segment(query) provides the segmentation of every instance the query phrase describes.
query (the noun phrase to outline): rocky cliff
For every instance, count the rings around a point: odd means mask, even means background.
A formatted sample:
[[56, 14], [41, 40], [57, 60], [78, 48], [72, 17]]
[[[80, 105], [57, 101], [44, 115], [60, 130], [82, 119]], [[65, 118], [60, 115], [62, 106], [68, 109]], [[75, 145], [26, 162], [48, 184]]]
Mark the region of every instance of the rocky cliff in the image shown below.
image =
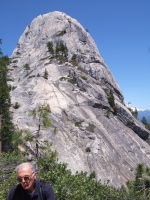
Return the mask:
[[[111, 185], [120, 186], [130, 179], [134, 177], [134, 170], [137, 163], [144, 163], [150, 167], [150, 160], [149, 133], [145, 128], [141, 122], [134, 117], [124, 104], [122, 93], [111, 72], [100, 55], [95, 43], [88, 32], [74, 19], [64, 13], [58, 12], [53, 12], [39, 16], [33, 20], [30, 26], [27, 26], [18, 43], [11, 57], [11, 62], [9, 66], [10, 71], [9, 74], [11, 88], [12, 116], [16, 129], [29, 129], [35, 134], [39, 122], [28, 114], [38, 105], [49, 105], [51, 111], [49, 116], [53, 124], [49, 128], [41, 127], [41, 140], [47, 140], [54, 144], [52, 148], [57, 150], [58, 154], [58, 161], [68, 163], [68, 167], [74, 173], [81, 170], [89, 172], [95, 171], [97, 175], [97, 179], [103, 182], [109, 180]], [[30, 149], [35, 148], [31, 142]]]

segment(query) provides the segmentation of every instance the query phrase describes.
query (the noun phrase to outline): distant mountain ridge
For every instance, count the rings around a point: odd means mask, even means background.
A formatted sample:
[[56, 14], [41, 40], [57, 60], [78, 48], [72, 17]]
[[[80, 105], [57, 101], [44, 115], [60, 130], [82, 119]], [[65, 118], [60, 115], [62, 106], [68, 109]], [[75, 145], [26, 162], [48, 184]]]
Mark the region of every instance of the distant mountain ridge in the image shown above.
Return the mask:
[[133, 110], [134, 112], [136, 108], [138, 112], [138, 119], [141, 120], [143, 119], [141, 118], [145, 117], [148, 123], [150, 123], [150, 109], [142, 109], [138, 108], [133, 105], [129, 104], [127, 104], [127, 107]]
[[150, 110], [148, 109], [143, 110], [139, 109], [138, 112], [138, 119], [142, 120], [142, 119], [144, 116], [149, 124], [150, 122]]

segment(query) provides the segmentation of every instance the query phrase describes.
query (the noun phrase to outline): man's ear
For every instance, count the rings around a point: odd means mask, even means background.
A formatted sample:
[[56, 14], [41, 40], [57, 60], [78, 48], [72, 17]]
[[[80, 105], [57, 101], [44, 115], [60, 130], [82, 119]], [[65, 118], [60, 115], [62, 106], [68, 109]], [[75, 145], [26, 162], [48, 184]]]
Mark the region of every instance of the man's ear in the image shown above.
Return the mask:
[[34, 172], [34, 178], [36, 179], [37, 176], [37, 172]]

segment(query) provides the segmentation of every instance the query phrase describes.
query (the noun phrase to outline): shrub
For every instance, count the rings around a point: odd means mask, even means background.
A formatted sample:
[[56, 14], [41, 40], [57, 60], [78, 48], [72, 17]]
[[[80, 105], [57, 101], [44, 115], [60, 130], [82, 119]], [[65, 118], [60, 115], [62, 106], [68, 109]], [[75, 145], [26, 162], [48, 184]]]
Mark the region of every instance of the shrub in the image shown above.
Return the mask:
[[82, 121], [75, 122], [75, 126], [79, 127], [83, 124], [81, 123], [84, 122], [84, 120], [80, 120]]
[[16, 86], [12, 86], [11, 89], [12, 91], [16, 89], [18, 87]]
[[54, 54], [53, 43], [49, 41], [47, 44], [48, 50], [51, 54]]
[[74, 60], [75, 61], [77, 56], [78, 55], [74, 54], [71, 59], [72, 60]]
[[83, 92], [86, 92], [86, 90], [87, 89], [83, 88], [78, 89]]
[[87, 80], [87, 77], [86, 76], [82, 76], [81, 77], [83, 80]]
[[65, 34], [66, 32], [66, 30], [64, 30], [62, 31], [55, 36], [61, 36]]
[[73, 60], [68, 61], [74, 66], [78, 66], [78, 65], [77, 61]]
[[25, 35], [26, 36], [30, 33], [28, 32], [26, 32]]
[[54, 134], [55, 134], [59, 131], [58, 130], [55, 126], [54, 130]]
[[111, 112], [109, 108], [108, 108], [105, 113], [106, 117], [108, 117], [109, 119], [110, 113]]
[[94, 129], [97, 127], [93, 124], [89, 124], [89, 126], [85, 129], [88, 130], [90, 132], [94, 132]]
[[48, 73], [46, 69], [45, 69], [43, 77], [46, 79], [48, 79]]
[[18, 102], [16, 102], [13, 107], [14, 109], [18, 109], [20, 106]]
[[108, 102], [112, 108], [115, 106], [115, 101], [114, 96], [112, 90], [104, 89], [105, 93], [107, 94]]
[[63, 56], [64, 55], [57, 55], [56, 57], [59, 62], [59, 64], [61, 64], [68, 61], [68, 58]]
[[17, 60], [13, 60], [13, 63], [17, 63], [19, 61]]
[[59, 44], [58, 42], [56, 45], [56, 56], [59, 55], [63, 55], [61, 56], [67, 57], [68, 55], [68, 51], [67, 46], [62, 43]]
[[30, 70], [29, 64], [27, 63], [23, 66], [25, 70]]
[[60, 81], [66, 80], [68, 78], [64, 77], [59, 78]]
[[87, 152], [91, 152], [91, 151], [90, 147], [87, 147], [85, 151]]
[[74, 77], [70, 79], [67, 81], [73, 84], [76, 84], [76, 78]]

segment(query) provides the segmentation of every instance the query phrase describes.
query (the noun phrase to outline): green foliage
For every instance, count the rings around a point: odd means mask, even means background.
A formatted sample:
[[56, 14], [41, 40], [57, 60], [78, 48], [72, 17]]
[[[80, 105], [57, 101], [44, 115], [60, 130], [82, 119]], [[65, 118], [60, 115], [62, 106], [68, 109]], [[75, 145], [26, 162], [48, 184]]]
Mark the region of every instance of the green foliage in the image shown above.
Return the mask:
[[54, 134], [55, 134], [59, 131], [58, 130], [55, 126], [54, 130]]
[[113, 108], [115, 106], [115, 102], [114, 97], [112, 90], [111, 89], [108, 93], [108, 91], [106, 92], [108, 99], [108, 101], [111, 107]]
[[86, 76], [82, 76], [81, 77], [83, 80], [87, 80], [87, 77]]
[[16, 52], [17, 56], [18, 55], [22, 54], [20, 52]]
[[105, 116], [106, 114], [106, 117], [110, 118], [109, 117], [111, 112], [109, 108], [106, 110]]
[[138, 199], [150, 199], [150, 178], [149, 180], [150, 172], [150, 168], [145, 167], [143, 163], [141, 163], [137, 165], [135, 175], [135, 180], [132, 181], [128, 181], [127, 184], [129, 190], [131, 194], [132, 194]]
[[74, 66], [78, 66], [78, 62], [76, 60], [77, 56], [78, 55], [74, 54], [69, 62]]
[[56, 46], [56, 57], [58, 55], [62, 55], [63, 57], [67, 57], [68, 55], [68, 51], [67, 46], [62, 43], [57, 43]]
[[141, 121], [143, 121], [141, 122], [145, 125], [145, 129], [146, 127], [149, 131], [150, 129], [150, 125], [145, 117], [143, 117]]
[[40, 104], [29, 113], [35, 118], [38, 118], [39, 123], [38, 127], [39, 126], [42, 124], [46, 127], [48, 127], [52, 125], [52, 123], [49, 117], [50, 112], [51, 112], [50, 108], [48, 104]]
[[30, 70], [30, 67], [28, 63], [27, 63], [23, 66], [25, 70]]
[[60, 81], [66, 80], [68, 78], [64, 77], [59, 78]]
[[76, 84], [76, 79], [77, 78], [73, 77], [69, 79], [68, 82], [73, 83], [71, 84]]
[[15, 104], [13, 106], [14, 109], [18, 109], [20, 106], [18, 102], [15, 102]]
[[83, 88], [78, 89], [83, 92], [86, 92], [86, 90], [87, 89]]
[[54, 54], [53, 43], [49, 41], [47, 44], [48, 50], [52, 55]]
[[79, 67], [77, 69], [85, 73], [86, 73], [88, 72], [83, 69], [84, 68]]
[[[45, 182], [49, 183], [53, 186], [57, 199], [58, 200], [127, 200], [146, 200], [150, 199], [150, 168], [144, 167], [143, 163], [136, 166], [135, 179], [127, 182], [128, 191], [123, 186], [120, 188], [115, 188], [106, 184], [101, 184], [101, 182], [96, 181], [96, 175], [93, 171], [90, 175], [86, 172], [76, 172], [76, 174], [72, 175], [71, 171], [67, 169], [67, 164], [57, 162], [57, 152], [51, 151], [51, 145], [46, 140], [40, 147], [42, 150], [41, 156], [37, 157], [38, 166], [40, 171], [38, 177], [45, 180]], [[8, 153], [0, 153], [0, 200], [6, 200], [8, 192], [11, 187], [17, 184], [16, 179], [16, 175], [13, 169], [20, 163], [29, 161], [27, 156], [30, 152], [28, 148], [24, 152], [19, 151], [18, 146], [23, 146], [27, 142], [37, 142], [36, 145], [38, 144], [38, 135], [34, 135], [30, 130], [20, 130], [16, 132], [13, 132], [13, 123], [12, 125], [9, 109], [11, 105], [9, 93], [10, 89], [7, 83], [7, 65], [9, 62], [9, 58], [2, 56], [0, 58], [0, 117], [2, 117], [0, 131], [0, 136], [2, 139], [2, 143], [3, 151], [6, 151]], [[36, 118], [38, 122], [38, 129], [37, 133], [39, 134], [41, 125], [48, 128], [52, 124], [49, 116], [51, 111], [48, 105], [39, 105], [31, 111], [32, 116]], [[114, 98], [112, 92], [108, 93], [108, 99], [111, 106], [115, 106], [114, 102]], [[94, 132], [95, 126], [94, 124], [89, 124], [87, 131]], [[74, 123], [77, 126], [81, 126], [82, 121]], [[86, 153], [91, 151], [89, 147], [86, 147]], [[70, 81], [76, 83], [76, 78]], [[0, 38], [0, 44], [3, 42]], [[56, 132], [56, 127], [53, 131]], [[34, 152], [35, 154], [38, 152]]]
[[[128, 191], [123, 186], [120, 188], [115, 188], [111, 186], [108, 186], [109, 180], [104, 184], [101, 184], [101, 182], [96, 181], [96, 173], [92, 171], [91, 175], [86, 172], [76, 172], [76, 174], [72, 175], [71, 171], [67, 169], [67, 164], [57, 162], [57, 152], [51, 150], [49, 142], [44, 140], [44, 144], [41, 148], [43, 153], [37, 160], [37, 164], [39, 172], [38, 179], [44, 180], [45, 182], [50, 184], [53, 186], [56, 197], [59, 200], [83, 200], [81, 199], [90, 200], [143, 200], [150, 199], [150, 180], [147, 178], [150, 174], [150, 168], [144, 168], [144, 164], [138, 164], [135, 175], [135, 180], [129, 181], [127, 182]], [[5, 200], [11, 187], [17, 184], [16, 179], [16, 175], [14, 169], [17, 165], [25, 161], [28, 161], [27, 157], [21, 152], [17, 151], [14, 151], [10, 153], [1, 154], [0, 157], [0, 199]], [[31, 131], [22, 131], [14, 133], [14, 141], [21, 139], [15, 145], [23, 144], [25, 140], [30, 141], [34, 138], [30, 132]], [[40, 106], [33, 111], [34, 116], [41, 116], [41, 109], [43, 114], [43, 109], [48, 110], [47, 106], [42, 107]], [[91, 148], [87, 147], [85, 152], [91, 152]], [[21, 136], [24, 135], [24, 137]]]
[[36, 76], [34, 75], [32, 75], [27, 78], [32, 78]]
[[[132, 189], [135, 184], [136, 179], [127, 183], [128, 187], [128, 191], [124, 188], [126, 187], [116, 188], [108, 185], [109, 179], [105, 184], [101, 184], [101, 182], [96, 181], [96, 175], [93, 171], [90, 175], [86, 172], [80, 171], [82, 172], [76, 172], [73, 176], [71, 171], [67, 169], [67, 164], [63, 163], [57, 163], [57, 153], [50, 150], [44, 153], [38, 160], [39, 171], [38, 178], [45, 181], [53, 186], [56, 197], [59, 200], [83, 200], [81, 199], [90, 200], [146, 200], [150, 199], [149, 193], [149, 189], [148, 180], [145, 179], [145, 188], [141, 179], [141, 183], [138, 182], [138, 185], [143, 187], [141, 188], [135, 187]], [[10, 154], [5, 154], [1, 155], [0, 170], [0, 199], [5, 200], [7, 196], [9, 189], [16, 184], [17, 184], [16, 179], [16, 175], [14, 169], [17, 165], [25, 161], [29, 161], [20, 153], [17, 154], [13, 152]], [[143, 177], [143, 173], [149, 172], [150, 169], [142, 169], [142, 166], [137, 166], [137, 176], [134, 177]], [[144, 186], [145, 190], [141, 190]]]
[[39, 150], [43, 145], [41, 146], [38, 139], [40, 135], [41, 127], [42, 124], [46, 129], [46, 127], [50, 127], [52, 124], [51, 119], [50, 121], [49, 115], [51, 111], [49, 105], [47, 104], [48, 105], [44, 104], [46, 105], [42, 104], [44, 105], [39, 104], [41, 105], [35, 106], [37, 107], [33, 109], [30, 114], [35, 118], [39, 119], [38, 120], [38, 125], [37, 123], [38, 129], [36, 132], [35, 138], [36, 152], [34, 152], [34, 155], [37, 160], [39, 157]]
[[46, 117], [43, 119], [43, 125], [46, 127], [50, 127], [52, 124], [51, 120]]
[[[4, 55], [3, 54], [1, 47], [0, 50], [0, 56]], [[0, 44], [2, 44], [2, 39], [0, 39]]]
[[[32, 134], [30, 130], [26, 129], [27, 130], [19, 130], [13, 133], [12, 142], [13, 151], [17, 153], [21, 152], [20, 151], [21, 148], [22, 153], [25, 157], [26, 154], [27, 156], [29, 152], [28, 152], [29, 150], [26, 144], [28, 142], [32, 142], [36, 143], [36, 137], [33, 133]], [[35, 152], [32, 152], [32, 155], [35, 156]]]
[[145, 126], [148, 125], [148, 122], [146, 118], [144, 116], [141, 121]]
[[136, 108], [135, 109], [133, 113], [132, 113], [135, 118], [137, 118], [138, 114], [138, 112]]
[[[0, 57], [0, 125], [1, 123], [0, 130], [0, 143], [2, 140], [2, 151], [8, 152], [7, 151], [10, 149], [12, 149], [11, 145], [13, 130], [13, 125], [9, 109], [11, 105], [10, 96], [9, 91], [10, 93], [10, 88], [7, 83], [8, 78], [7, 75], [8, 70], [7, 68], [7, 64], [9, 64], [9, 58], [5, 56], [1, 56], [3, 57]], [[0, 151], [1, 153], [1, 148]]]
[[48, 73], [46, 69], [45, 69], [43, 77], [46, 79], [48, 79]]
[[61, 64], [68, 61], [68, 58], [63, 56], [64, 55], [59, 55], [59, 53], [56, 57], [59, 62], [59, 64]]
[[35, 75], [29, 76], [33, 71], [32, 69], [31, 71], [27, 72], [26, 76], [24, 77], [30, 76], [28, 78], [33, 76]]
[[57, 36], [61, 36], [65, 34], [66, 32], [66, 30], [65, 30], [61, 31], [61, 32], [57, 34]]
[[25, 158], [20, 151], [19, 155], [18, 153], [17, 155], [16, 152], [10, 152], [6, 153], [0, 154], [0, 199], [2, 200], [6, 200], [6, 198], [8, 194], [10, 188], [17, 184], [16, 175], [14, 168], [21, 163], [26, 161], [27, 163], [28, 159], [25, 159]]
[[75, 61], [77, 56], [78, 55], [74, 54], [71, 59], [72, 60], [74, 60]]
[[75, 126], [79, 127], [83, 124], [81, 123], [84, 122], [84, 120], [79, 121], [75, 122]]
[[90, 147], [87, 147], [85, 151], [87, 152], [91, 152], [91, 151]]
[[17, 63], [19, 61], [17, 60], [13, 60], [12, 64], [13, 63]]
[[28, 32], [26, 32], [25, 35], [26, 36], [30, 33]]
[[88, 129], [88, 131], [93, 133], [95, 128], [97, 127], [93, 124], [89, 124], [89, 125], [86, 129], [87, 131]]
[[[53, 47], [53, 43], [52, 42], [48, 42], [47, 44], [48, 50], [52, 56], [51, 55], [50, 59], [54, 59], [56, 58], [59, 62], [59, 64], [61, 64], [68, 61], [67, 55], [68, 57], [68, 51], [67, 46], [62, 43], [64, 42], [57, 42], [55, 50]], [[50, 61], [49, 63], [45, 63], [47, 64], [51, 63]], [[64, 33], [63, 31], [61, 34]]]
[[136, 108], [134, 110], [130, 108], [128, 108], [128, 109], [135, 118], [137, 118], [138, 114], [138, 112]]
[[145, 126], [145, 129], [146, 127], [149, 131], [150, 129], [150, 125], [145, 117], [143, 117], [141, 121]]

